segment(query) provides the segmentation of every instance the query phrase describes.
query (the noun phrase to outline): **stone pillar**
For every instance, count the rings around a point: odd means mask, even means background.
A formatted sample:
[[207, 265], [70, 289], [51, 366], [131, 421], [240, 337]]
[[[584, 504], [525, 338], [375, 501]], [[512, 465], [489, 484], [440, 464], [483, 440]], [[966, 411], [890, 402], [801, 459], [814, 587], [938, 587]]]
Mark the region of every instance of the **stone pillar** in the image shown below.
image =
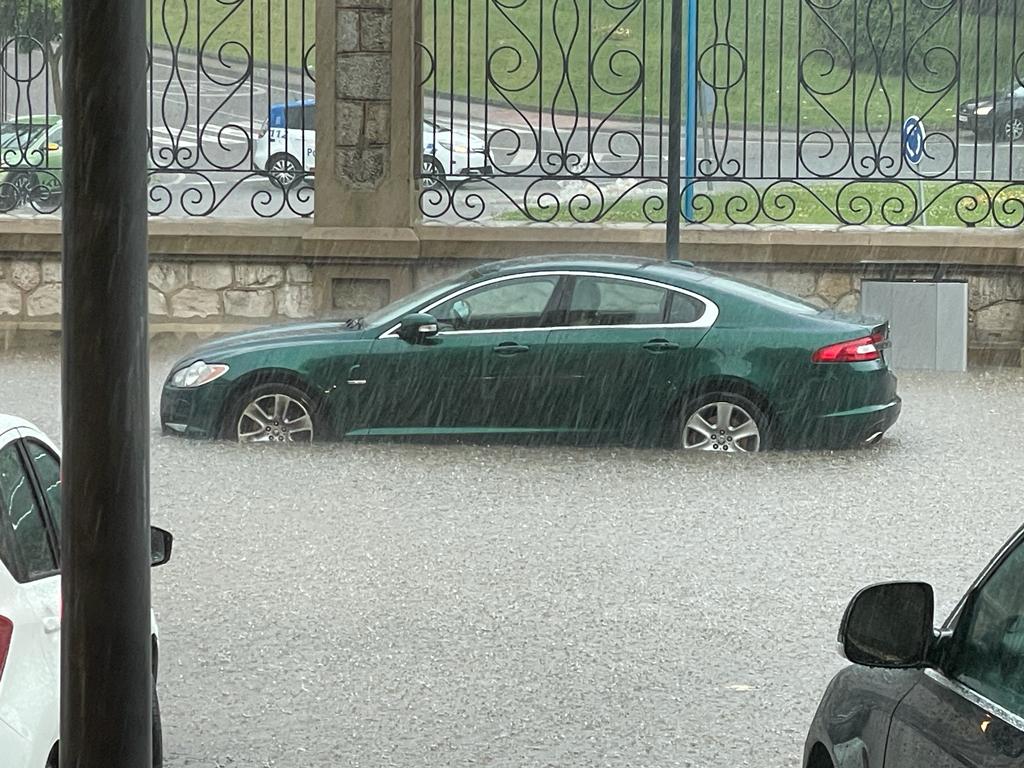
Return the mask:
[[416, 87], [414, 82], [415, 60], [415, 4], [409, 0], [317, 0], [317, 58], [320, 63], [317, 81], [317, 155], [315, 224], [320, 227], [410, 228], [414, 223], [413, 148], [421, 139], [414, 128]]

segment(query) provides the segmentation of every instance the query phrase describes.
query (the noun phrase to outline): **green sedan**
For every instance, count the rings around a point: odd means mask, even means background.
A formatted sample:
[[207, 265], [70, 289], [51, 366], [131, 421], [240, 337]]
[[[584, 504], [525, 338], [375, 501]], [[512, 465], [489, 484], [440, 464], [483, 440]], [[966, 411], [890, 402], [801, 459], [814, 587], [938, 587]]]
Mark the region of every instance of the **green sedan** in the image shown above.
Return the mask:
[[844, 447], [876, 443], [897, 419], [901, 408], [896, 378], [887, 366], [888, 325], [884, 322], [841, 317], [795, 298], [681, 262], [577, 256], [499, 262], [475, 268], [409, 296], [360, 319], [287, 325], [229, 336], [201, 347], [173, 367], [162, 392], [161, 419], [164, 432], [198, 438], [226, 438], [244, 443], [291, 442], [363, 437], [564, 439], [573, 442], [610, 441], [632, 444], [666, 444], [721, 453], [752, 452], [777, 447]]

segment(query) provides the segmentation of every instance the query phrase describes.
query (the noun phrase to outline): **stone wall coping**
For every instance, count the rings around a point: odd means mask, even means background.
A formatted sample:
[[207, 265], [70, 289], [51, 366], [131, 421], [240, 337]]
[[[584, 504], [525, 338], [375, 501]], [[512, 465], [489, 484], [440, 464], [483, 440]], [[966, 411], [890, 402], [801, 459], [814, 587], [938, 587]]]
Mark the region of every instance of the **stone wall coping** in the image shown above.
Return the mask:
[[[448, 226], [426, 223], [410, 229], [316, 227], [310, 220], [283, 220], [263, 221], [212, 219], [196, 220], [155, 219], [150, 222], [150, 248], [153, 258], [181, 257], [193, 261], [229, 256], [260, 260], [269, 259], [324, 262], [492, 259], [553, 253], [627, 253], [658, 258], [662, 252], [663, 229], [657, 226], [567, 225]], [[930, 262], [982, 267], [1024, 267], [1024, 232], [994, 228], [764, 227], [735, 225], [685, 227], [682, 234], [682, 255], [685, 259], [688, 245], [700, 247], [700, 260], [727, 263], [779, 264], [822, 263], [854, 265], [874, 261]], [[60, 249], [61, 221], [55, 218], [0, 220], [0, 252], [56, 256]]]

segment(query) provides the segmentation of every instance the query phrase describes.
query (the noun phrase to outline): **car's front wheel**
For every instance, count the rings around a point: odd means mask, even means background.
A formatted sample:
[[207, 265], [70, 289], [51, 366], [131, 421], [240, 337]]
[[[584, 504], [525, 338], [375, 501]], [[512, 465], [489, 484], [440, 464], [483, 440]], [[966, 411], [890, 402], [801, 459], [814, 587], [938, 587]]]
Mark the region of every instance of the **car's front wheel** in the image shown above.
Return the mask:
[[311, 443], [319, 434], [316, 411], [312, 400], [307, 393], [294, 385], [283, 383], [272, 383], [257, 386], [245, 391], [237, 400], [226, 421], [224, 433], [226, 437], [243, 444], [260, 443]]
[[1016, 113], [1006, 118], [1003, 128], [1003, 137], [1007, 142], [1018, 143], [1024, 136], [1024, 114]]
[[421, 186], [425, 189], [431, 189], [445, 182], [446, 176], [444, 166], [432, 155], [424, 154], [421, 163]]
[[766, 445], [767, 420], [760, 408], [745, 396], [728, 392], [714, 392], [702, 395], [690, 401], [682, 410], [680, 444], [683, 449], [727, 453], [753, 453], [763, 450]]

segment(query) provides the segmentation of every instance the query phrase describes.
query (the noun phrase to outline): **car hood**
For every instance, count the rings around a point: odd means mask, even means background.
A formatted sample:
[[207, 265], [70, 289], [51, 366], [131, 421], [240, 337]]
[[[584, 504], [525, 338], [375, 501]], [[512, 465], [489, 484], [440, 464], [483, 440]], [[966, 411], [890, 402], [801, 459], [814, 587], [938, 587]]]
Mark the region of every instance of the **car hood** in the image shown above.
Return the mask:
[[319, 338], [326, 337], [341, 339], [347, 336], [358, 338], [363, 333], [359, 329], [347, 327], [345, 320], [290, 324], [260, 328], [217, 338], [201, 345], [175, 364], [174, 370], [198, 360], [209, 362], [218, 362], [224, 358], [272, 345], [286, 345], [314, 341]]

